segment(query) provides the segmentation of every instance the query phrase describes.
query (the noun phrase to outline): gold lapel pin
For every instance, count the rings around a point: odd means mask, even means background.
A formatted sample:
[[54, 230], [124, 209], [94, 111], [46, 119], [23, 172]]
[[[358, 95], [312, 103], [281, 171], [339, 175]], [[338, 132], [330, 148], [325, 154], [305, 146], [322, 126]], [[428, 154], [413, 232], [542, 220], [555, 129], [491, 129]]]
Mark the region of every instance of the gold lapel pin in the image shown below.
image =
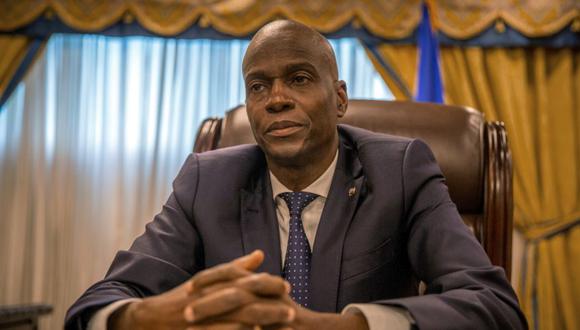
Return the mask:
[[354, 186], [350, 188], [348, 192], [348, 196], [351, 197], [353, 197], [356, 193], [356, 186], [355, 188]]

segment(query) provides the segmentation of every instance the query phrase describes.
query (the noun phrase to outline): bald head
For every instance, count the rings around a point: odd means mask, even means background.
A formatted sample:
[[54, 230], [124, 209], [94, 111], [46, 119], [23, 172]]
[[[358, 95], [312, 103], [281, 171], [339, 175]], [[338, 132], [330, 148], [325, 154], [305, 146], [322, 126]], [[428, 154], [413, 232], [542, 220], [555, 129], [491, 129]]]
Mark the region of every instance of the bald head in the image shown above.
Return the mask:
[[242, 69], [245, 74], [251, 59], [260, 53], [273, 48], [294, 48], [298, 45], [309, 49], [310, 52], [315, 52], [321, 57], [328, 68], [333, 80], [338, 80], [338, 72], [336, 60], [334, 52], [328, 40], [317, 31], [307, 26], [297, 22], [289, 20], [277, 20], [262, 27], [253, 37], [244, 56]]

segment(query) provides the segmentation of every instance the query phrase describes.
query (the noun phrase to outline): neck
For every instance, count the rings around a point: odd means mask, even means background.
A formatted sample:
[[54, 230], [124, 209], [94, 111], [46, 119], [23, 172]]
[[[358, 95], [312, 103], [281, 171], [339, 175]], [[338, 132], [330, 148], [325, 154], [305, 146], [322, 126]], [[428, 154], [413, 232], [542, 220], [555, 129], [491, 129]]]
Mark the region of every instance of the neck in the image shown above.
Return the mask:
[[338, 146], [338, 136], [333, 143], [333, 147], [325, 149], [323, 153], [318, 154], [315, 158], [305, 160], [299, 164], [288, 164], [288, 162], [282, 162], [267, 158], [268, 166], [270, 170], [282, 184], [293, 191], [301, 191], [310, 185], [326, 171], [332, 162], [336, 154]]

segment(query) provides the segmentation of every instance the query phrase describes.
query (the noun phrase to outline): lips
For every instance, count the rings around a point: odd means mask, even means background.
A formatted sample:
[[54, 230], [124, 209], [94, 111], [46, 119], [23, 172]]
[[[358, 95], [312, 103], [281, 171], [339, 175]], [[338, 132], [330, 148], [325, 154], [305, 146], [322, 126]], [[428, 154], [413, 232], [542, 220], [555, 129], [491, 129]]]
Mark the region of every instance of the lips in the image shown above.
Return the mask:
[[266, 134], [276, 137], [284, 137], [289, 136], [297, 132], [303, 128], [301, 124], [296, 122], [284, 120], [285, 121], [277, 121], [271, 124], [267, 129]]

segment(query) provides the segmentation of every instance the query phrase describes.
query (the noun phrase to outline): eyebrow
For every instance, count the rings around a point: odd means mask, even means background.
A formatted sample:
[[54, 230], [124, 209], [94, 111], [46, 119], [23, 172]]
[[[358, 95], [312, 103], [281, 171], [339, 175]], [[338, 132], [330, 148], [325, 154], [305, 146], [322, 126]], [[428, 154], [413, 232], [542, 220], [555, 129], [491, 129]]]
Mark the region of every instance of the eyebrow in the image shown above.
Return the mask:
[[[298, 71], [303, 70], [307, 71], [318, 77], [318, 71], [315, 66], [308, 62], [298, 62], [294, 63], [287, 64], [284, 70], [284, 75]], [[249, 80], [259, 78], [270, 78], [270, 77], [265, 70], [251, 70], [244, 78], [244, 80]]]

